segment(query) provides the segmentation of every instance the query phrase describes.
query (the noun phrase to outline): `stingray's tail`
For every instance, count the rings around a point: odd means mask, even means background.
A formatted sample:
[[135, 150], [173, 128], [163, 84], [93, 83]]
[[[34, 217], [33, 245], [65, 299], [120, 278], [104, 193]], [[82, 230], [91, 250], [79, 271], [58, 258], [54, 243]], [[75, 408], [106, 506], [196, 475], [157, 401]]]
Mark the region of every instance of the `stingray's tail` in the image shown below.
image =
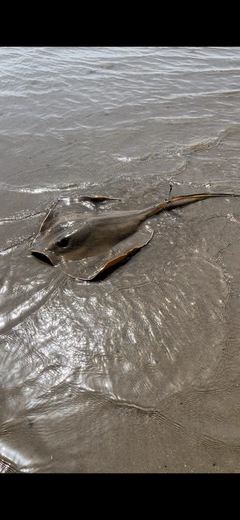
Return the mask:
[[197, 201], [207, 199], [205, 198], [222, 197], [240, 197], [240, 194], [226, 193], [198, 193], [200, 194], [184, 195], [176, 197], [173, 197], [157, 206], [149, 208], [146, 212], [147, 216], [151, 216], [162, 211], [166, 209], [172, 209], [172, 208], [182, 204], [182, 205]]

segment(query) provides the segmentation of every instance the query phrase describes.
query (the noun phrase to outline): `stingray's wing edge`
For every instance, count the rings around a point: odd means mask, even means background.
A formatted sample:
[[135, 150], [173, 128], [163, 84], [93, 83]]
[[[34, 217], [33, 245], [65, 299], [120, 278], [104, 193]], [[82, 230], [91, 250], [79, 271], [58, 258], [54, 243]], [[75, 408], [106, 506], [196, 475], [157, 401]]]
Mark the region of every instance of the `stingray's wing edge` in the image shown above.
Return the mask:
[[109, 268], [119, 263], [136, 252], [137, 251], [146, 245], [146, 244], [143, 245], [139, 246], [135, 246], [135, 247], [127, 251], [126, 253], [119, 256], [107, 262], [106, 263], [102, 268], [98, 270], [98, 272], [91, 276], [87, 277], [80, 276], [76, 276], [67, 272], [64, 273], [75, 279], [78, 279], [84, 281], [89, 281], [93, 280], [97, 276]]
[[[94, 272], [88, 275], [73, 274], [66, 269], [63, 269], [66, 275], [70, 276], [72, 278], [79, 280], [86, 281], [90, 281], [94, 280], [97, 276], [105, 271], [111, 267], [121, 262], [127, 258], [127, 257], [132, 255], [143, 247], [148, 244], [152, 237], [155, 232], [148, 226], [144, 226], [144, 234], [143, 230], [139, 229], [134, 235], [142, 234], [141, 241], [139, 238], [139, 244], [135, 244], [134, 246], [130, 247], [128, 246], [124, 251], [120, 253], [116, 253], [116, 257], [113, 253], [112, 258], [106, 259], [105, 263], [101, 264], [98, 269], [95, 269]], [[122, 244], [127, 243], [128, 239], [122, 241]], [[114, 252], [114, 247], [112, 251]]]
[[72, 195], [69, 197], [60, 197], [55, 201], [54, 201], [49, 209], [46, 214], [40, 226], [37, 236], [46, 231], [52, 226], [54, 220], [58, 217], [59, 213], [64, 206], [69, 206], [71, 202], [76, 203], [80, 203], [86, 201], [97, 203], [108, 201], [119, 201], [123, 199], [104, 196], [100, 196], [96, 195], [92, 196], [80, 196]]

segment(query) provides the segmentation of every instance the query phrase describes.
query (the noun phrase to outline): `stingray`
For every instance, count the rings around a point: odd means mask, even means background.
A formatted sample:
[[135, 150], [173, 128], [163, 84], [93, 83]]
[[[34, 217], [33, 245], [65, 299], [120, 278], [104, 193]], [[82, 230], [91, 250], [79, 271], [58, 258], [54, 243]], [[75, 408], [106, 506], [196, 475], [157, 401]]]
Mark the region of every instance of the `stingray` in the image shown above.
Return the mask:
[[223, 193], [200, 193], [169, 198], [161, 203], [155, 204], [140, 210], [119, 210], [109, 209], [109, 203], [120, 200], [102, 196], [88, 196], [64, 198], [59, 198], [48, 211], [33, 242], [31, 252], [38, 259], [54, 266], [60, 265], [66, 274], [80, 280], [90, 281], [104, 271], [128, 258], [150, 241], [154, 232], [145, 221], [150, 217], [164, 210], [169, 210], [178, 206], [214, 197], [239, 197], [240, 195]]

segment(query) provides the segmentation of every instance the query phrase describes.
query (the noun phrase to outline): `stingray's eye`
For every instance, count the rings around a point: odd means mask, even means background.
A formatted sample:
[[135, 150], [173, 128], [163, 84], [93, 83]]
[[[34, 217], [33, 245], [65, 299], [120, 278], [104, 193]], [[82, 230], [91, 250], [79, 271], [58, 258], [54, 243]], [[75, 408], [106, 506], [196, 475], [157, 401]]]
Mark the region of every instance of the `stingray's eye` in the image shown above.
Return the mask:
[[57, 242], [56, 243], [57, 246], [62, 248], [66, 248], [68, 246], [70, 238], [68, 237], [66, 237]]

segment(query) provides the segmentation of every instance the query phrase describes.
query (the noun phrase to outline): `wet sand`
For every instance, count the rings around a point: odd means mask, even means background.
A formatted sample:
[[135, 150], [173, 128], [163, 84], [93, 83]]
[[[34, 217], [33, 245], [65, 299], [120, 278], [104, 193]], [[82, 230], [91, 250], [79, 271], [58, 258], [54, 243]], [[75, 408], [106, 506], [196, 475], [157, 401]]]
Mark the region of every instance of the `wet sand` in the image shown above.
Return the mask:
[[[191, 50], [128, 51], [109, 51], [105, 57], [100, 51], [80, 54], [75, 50], [21, 50], [0, 55], [4, 80], [1, 87], [5, 95], [0, 144], [2, 163], [0, 218], [0, 356], [1, 374], [0, 397], [0, 471], [101, 473], [106, 472], [143, 473], [240, 472], [239, 414], [239, 290], [240, 286], [239, 245], [240, 208], [238, 199], [210, 199], [152, 217], [148, 223], [155, 232], [152, 240], [129, 260], [93, 282], [79, 282], [64, 275], [58, 268], [43, 264], [30, 254], [31, 245], [46, 211], [57, 197], [72, 194], [117, 196], [116, 208], [137, 209], [163, 201], [168, 196], [169, 184], [173, 184], [173, 196], [204, 191], [224, 191], [240, 193], [239, 173], [240, 159], [238, 114], [239, 60], [234, 50]], [[19, 72], [24, 65], [26, 78], [19, 81]]]

